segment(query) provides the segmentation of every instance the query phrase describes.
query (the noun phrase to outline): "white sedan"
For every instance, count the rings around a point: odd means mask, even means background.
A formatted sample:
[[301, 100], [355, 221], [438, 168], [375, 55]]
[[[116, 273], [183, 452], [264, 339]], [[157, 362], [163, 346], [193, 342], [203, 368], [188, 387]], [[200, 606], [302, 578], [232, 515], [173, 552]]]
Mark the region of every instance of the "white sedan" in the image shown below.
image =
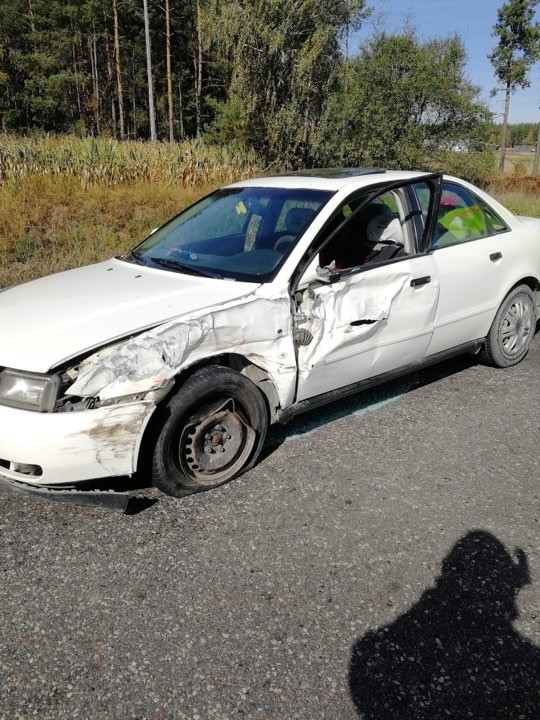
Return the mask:
[[270, 424], [459, 353], [481, 352], [485, 361], [503, 368], [517, 363], [526, 356], [535, 332], [540, 278], [540, 220], [516, 217], [484, 192], [456, 178], [415, 172], [347, 169], [303, 172], [242, 182], [223, 188], [193, 205], [157, 230], [128, 255], [13, 287], [0, 293], [0, 477], [13, 488], [65, 488], [86, 481], [148, 472], [159, 489], [175, 497], [216, 487], [254, 466]]

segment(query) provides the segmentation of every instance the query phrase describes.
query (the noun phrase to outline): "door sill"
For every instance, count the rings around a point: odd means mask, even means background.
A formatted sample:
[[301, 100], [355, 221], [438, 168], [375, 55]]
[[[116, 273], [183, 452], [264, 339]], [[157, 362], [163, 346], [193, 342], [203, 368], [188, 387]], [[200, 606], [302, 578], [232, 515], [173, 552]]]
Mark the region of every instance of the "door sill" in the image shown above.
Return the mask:
[[294, 403], [278, 413], [276, 422], [285, 423], [297, 415], [319, 407], [335, 400], [341, 399], [400, 377], [459, 355], [467, 353], [474, 353], [479, 351], [485, 341], [484, 337], [435, 354], [401, 367], [349, 385]]

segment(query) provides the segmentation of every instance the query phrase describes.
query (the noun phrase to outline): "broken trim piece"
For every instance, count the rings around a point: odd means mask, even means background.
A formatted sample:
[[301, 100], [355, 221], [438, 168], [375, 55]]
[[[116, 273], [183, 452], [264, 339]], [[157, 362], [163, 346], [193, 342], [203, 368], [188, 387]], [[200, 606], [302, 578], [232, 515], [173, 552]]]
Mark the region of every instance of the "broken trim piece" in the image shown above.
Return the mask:
[[82, 490], [62, 488], [58, 489], [50, 487], [30, 485], [0, 476], [0, 485], [17, 494], [36, 497], [43, 499], [72, 504], [106, 508], [121, 513], [126, 513], [130, 501], [133, 496], [129, 494], [104, 490]]

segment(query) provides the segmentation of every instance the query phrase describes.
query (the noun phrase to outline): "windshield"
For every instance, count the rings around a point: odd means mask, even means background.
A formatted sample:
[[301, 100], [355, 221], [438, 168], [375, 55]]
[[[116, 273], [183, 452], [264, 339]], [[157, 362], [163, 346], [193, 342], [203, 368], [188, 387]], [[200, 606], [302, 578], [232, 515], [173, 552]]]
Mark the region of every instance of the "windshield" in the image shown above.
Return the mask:
[[263, 282], [271, 280], [285, 259], [316, 215], [331, 196], [331, 192], [318, 190], [244, 187], [221, 190], [203, 199], [174, 218], [152, 234], [125, 259], [169, 270], [199, 275], [248, 281]]

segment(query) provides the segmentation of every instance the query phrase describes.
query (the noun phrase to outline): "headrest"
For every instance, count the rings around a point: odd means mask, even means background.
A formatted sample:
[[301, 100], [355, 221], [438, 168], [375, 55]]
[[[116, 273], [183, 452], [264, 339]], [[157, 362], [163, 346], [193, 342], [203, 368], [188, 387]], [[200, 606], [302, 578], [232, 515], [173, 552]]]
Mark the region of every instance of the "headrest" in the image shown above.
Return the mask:
[[400, 223], [398, 219], [389, 214], [378, 214], [369, 221], [366, 230], [367, 238], [369, 242], [375, 244], [383, 240], [387, 240], [403, 244], [403, 235]]
[[299, 207], [295, 208], [291, 208], [287, 213], [285, 217], [285, 229], [292, 234], [298, 235], [305, 229], [312, 219], [316, 211], [311, 208], [304, 208]]

